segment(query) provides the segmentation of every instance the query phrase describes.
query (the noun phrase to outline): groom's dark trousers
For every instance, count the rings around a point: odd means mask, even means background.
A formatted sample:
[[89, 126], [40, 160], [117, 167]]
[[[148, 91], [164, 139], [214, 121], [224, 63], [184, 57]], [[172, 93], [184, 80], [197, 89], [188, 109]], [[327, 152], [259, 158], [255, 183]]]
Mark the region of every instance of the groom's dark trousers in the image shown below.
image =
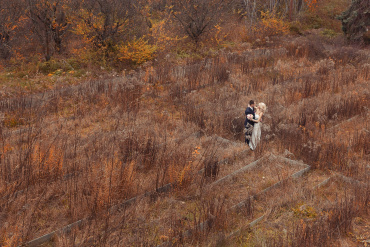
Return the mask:
[[248, 114], [252, 114], [253, 115], [253, 119], [255, 119], [255, 114], [254, 110], [250, 107], [248, 106], [246, 110], [245, 111], [246, 118], [244, 123], [245, 129], [246, 127], [245, 138], [245, 143], [249, 144], [250, 139], [252, 134], [254, 123], [253, 121], [249, 120], [248, 120], [247, 116]]

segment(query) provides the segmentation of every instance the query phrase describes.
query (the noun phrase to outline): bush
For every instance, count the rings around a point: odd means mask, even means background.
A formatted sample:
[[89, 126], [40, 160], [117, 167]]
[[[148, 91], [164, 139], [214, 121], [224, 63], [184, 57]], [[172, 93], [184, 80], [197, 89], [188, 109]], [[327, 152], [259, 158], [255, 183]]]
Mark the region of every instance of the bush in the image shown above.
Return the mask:
[[82, 62], [76, 59], [68, 59], [67, 61], [61, 60], [52, 60], [45, 62], [39, 63], [38, 66], [38, 71], [46, 75], [51, 74], [61, 75], [63, 72], [67, 72], [73, 70], [77, 70], [81, 68], [82, 66]]
[[59, 69], [63, 68], [62, 67], [62, 65], [59, 61], [51, 60], [49, 61], [40, 63], [38, 66], [38, 70], [42, 73], [44, 74], [48, 74], [53, 73]]
[[283, 20], [283, 19], [279, 17], [274, 13], [268, 11], [266, 12], [261, 11], [261, 24], [262, 31], [265, 35], [266, 36], [271, 36], [287, 34], [289, 29], [289, 27], [288, 23]]
[[260, 22], [251, 29], [251, 31], [248, 35], [247, 41], [253, 39], [257, 40], [258, 39], [262, 40], [260, 41], [265, 41], [266, 37], [277, 36], [289, 33], [289, 24], [275, 13], [269, 12], [270, 11], [265, 12], [261, 11], [261, 18]]
[[354, 0], [349, 9], [342, 13], [338, 18], [338, 19], [342, 21], [342, 29], [345, 34], [349, 40], [355, 41], [359, 41], [363, 40], [363, 34], [367, 32], [370, 25], [370, 5], [368, 1], [358, 0]]
[[135, 65], [139, 65], [154, 58], [157, 47], [152, 45], [148, 44], [148, 41], [147, 41], [142, 38], [138, 39], [135, 39], [132, 41], [120, 46], [118, 49], [119, 54], [118, 55], [118, 59], [123, 62]]
[[293, 34], [302, 35], [302, 33], [299, 27], [297, 26], [299, 25], [291, 24], [289, 28], [289, 31]]

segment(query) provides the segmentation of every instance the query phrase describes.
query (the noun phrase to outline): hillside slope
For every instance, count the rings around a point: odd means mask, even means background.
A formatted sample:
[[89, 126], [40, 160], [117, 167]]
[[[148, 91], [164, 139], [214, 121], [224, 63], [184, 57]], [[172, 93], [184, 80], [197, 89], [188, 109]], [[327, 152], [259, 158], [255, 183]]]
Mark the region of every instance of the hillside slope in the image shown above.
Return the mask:
[[[241, 44], [231, 49], [220, 50], [212, 56], [200, 59], [189, 58], [181, 61], [171, 57], [153, 66], [149, 65], [127, 76], [106, 80], [92, 80], [76, 86], [0, 101], [0, 109], [4, 116], [1, 129], [0, 208], [0, 244], [14, 246], [28, 242], [29, 247], [44, 244], [48, 246], [169, 246], [173, 245], [198, 246], [352, 246], [363, 243], [370, 238], [366, 230], [369, 225], [369, 147], [370, 55], [369, 50], [339, 45], [330, 41], [324, 42], [314, 34], [269, 42], [267, 46], [256, 48]], [[266, 103], [268, 110], [263, 119], [262, 141], [253, 153], [243, 142], [244, 111], [250, 99]], [[41, 239], [30, 241], [55, 231]]]

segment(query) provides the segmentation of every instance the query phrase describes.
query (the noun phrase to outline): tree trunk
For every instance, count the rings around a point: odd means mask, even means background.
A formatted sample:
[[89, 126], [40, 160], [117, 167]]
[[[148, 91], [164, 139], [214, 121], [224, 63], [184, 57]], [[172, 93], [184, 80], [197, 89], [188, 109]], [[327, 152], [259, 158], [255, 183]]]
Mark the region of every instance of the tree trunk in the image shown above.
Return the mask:
[[55, 47], [55, 51], [59, 54], [61, 54], [62, 50], [62, 39], [58, 37], [57, 37], [55, 38], [54, 39]]
[[45, 60], [48, 61], [51, 59], [50, 48], [50, 38], [48, 30], [46, 24], [45, 26]]
[[0, 33], [0, 57], [4, 59], [8, 59], [10, 57], [11, 51], [10, 53], [10, 48], [8, 44], [9, 44], [10, 37], [8, 33], [6, 33], [2, 35]]

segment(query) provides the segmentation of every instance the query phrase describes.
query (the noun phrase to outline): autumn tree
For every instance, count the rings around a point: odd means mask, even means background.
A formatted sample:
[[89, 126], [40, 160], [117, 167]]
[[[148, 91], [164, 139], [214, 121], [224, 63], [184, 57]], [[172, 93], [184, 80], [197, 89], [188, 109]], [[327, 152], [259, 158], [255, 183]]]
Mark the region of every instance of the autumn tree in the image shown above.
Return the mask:
[[77, 12], [77, 25], [75, 29], [76, 33], [81, 35], [84, 37], [97, 48], [108, 47], [114, 46], [123, 36], [128, 35], [128, 27], [130, 18], [133, 14], [133, 8], [130, 0], [86, 0], [80, 2]]
[[51, 57], [54, 52], [55, 51], [59, 53], [62, 51], [62, 41], [70, 26], [70, 23], [67, 14], [69, 6], [69, 0], [27, 0], [28, 10], [28, 15], [32, 23], [32, 31], [36, 34], [39, 39], [43, 49], [44, 56], [47, 62]]
[[159, 50], [163, 50], [171, 46], [171, 44], [178, 39], [174, 33], [172, 29], [172, 25], [173, 21], [171, 17], [171, 13], [166, 11], [167, 0], [137, 0], [134, 5], [136, 10], [136, 14], [135, 23], [140, 22], [142, 23], [141, 27], [142, 33], [140, 34], [146, 36], [151, 44], [156, 45]]
[[215, 25], [219, 23], [223, 16], [227, 11], [228, 7], [230, 7], [232, 2], [231, 0], [216, 0], [212, 1], [206, 0], [184, 0], [182, 1], [172, 0], [170, 9], [174, 18], [175, 18], [181, 27], [183, 32], [198, 46], [199, 42], [204, 35], [215, 27]]
[[6, 59], [10, 57], [12, 48], [11, 47], [11, 42], [15, 35], [15, 31], [17, 27], [19, 21], [22, 15], [22, 11], [23, 9], [21, 5], [21, 0], [15, 0], [11, 1], [7, 0], [0, 0], [0, 58]]

